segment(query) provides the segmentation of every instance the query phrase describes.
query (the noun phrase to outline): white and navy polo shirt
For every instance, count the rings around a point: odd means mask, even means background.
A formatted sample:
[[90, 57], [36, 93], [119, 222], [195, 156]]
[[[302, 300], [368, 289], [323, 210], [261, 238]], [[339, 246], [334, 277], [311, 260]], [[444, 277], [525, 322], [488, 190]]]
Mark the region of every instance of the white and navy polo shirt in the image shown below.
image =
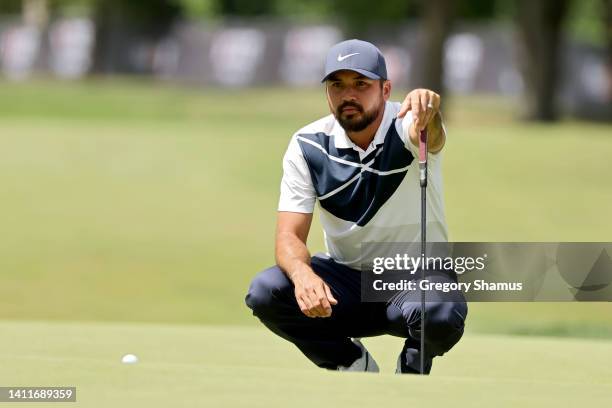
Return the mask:
[[[333, 115], [329, 115], [306, 126], [293, 135], [283, 160], [283, 174], [278, 211], [309, 213], [314, 211], [315, 201], [319, 203], [321, 220], [328, 255], [338, 262], [355, 269], [361, 269], [361, 265], [371, 262], [372, 254], [362, 252], [361, 244], [365, 242], [405, 242], [420, 243], [420, 192], [418, 158], [418, 148], [410, 142], [408, 130], [413, 117], [410, 111], [403, 119], [396, 118], [401, 105], [397, 102], [386, 102], [383, 119], [372, 142], [365, 151], [351, 141]], [[428, 155], [427, 222], [427, 240], [433, 242], [444, 242], [448, 240], [444, 210], [441, 168], [442, 153]]]

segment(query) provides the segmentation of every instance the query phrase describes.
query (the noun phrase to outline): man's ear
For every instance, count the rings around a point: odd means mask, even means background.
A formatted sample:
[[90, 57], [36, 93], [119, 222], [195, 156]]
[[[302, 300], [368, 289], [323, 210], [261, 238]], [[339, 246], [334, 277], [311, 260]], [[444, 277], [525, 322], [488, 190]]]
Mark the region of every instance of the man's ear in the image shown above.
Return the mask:
[[391, 93], [391, 82], [388, 80], [384, 80], [382, 89], [383, 93], [383, 97], [386, 102], [390, 97]]

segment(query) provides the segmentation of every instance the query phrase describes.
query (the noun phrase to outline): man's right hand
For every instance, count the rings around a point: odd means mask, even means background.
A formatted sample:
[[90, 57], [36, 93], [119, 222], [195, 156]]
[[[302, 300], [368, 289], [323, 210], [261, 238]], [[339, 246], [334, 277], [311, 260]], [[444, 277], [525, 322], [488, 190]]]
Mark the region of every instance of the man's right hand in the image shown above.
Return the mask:
[[278, 216], [276, 238], [276, 248], [275, 252], [277, 263], [293, 283], [295, 288], [294, 293], [301, 311], [307, 316], [312, 318], [319, 317], [331, 317], [332, 310], [331, 305], [337, 305], [337, 301], [333, 296], [329, 287], [310, 267], [310, 261], [311, 257], [306, 246], [306, 242], [312, 219], [312, 213], [300, 213], [279, 211]]
[[331, 305], [335, 305], [338, 303], [332, 294], [329, 286], [309, 267], [305, 267], [298, 271], [294, 272], [291, 277], [295, 287], [295, 296], [301, 311], [307, 316], [312, 318], [319, 317], [330, 317], [332, 312]]

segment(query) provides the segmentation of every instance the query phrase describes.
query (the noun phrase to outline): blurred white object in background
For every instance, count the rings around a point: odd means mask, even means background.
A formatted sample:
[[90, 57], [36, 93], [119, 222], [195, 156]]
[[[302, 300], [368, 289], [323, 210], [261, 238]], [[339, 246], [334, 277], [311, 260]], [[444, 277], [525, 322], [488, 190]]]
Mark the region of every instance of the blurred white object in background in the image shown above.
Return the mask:
[[78, 79], [85, 75], [90, 69], [92, 62], [92, 56], [95, 34], [94, 25], [91, 20], [84, 18], [73, 18], [55, 21], [51, 26], [49, 34], [50, 48], [49, 64], [51, 69], [54, 74], [61, 78], [68, 79]]
[[40, 30], [36, 27], [31, 25], [17, 25], [4, 30], [0, 35], [0, 58], [3, 74], [10, 80], [25, 80], [31, 75], [33, 70], [40, 50], [41, 36]]
[[306, 27], [291, 28], [287, 33], [284, 40], [283, 54], [280, 63], [279, 72], [283, 81], [290, 85], [297, 86], [310, 86], [319, 83], [323, 75], [323, 65], [328, 49], [343, 38], [338, 28], [330, 26], [310, 26]]
[[483, 53], [483, 47], [482, 40], [476, 35], [468, 33], [454, 34], [445, 42], [444, 75], [444, 84], [450, 90], [459, 93], [467, 93], [472, 91], [473, 85], [480, 66]]
[[412, 68], [410, 55], [407, 50], [399, 46], [389, 45], [381, 47], [381, 51], [385, 57], [388, 77], [395, 86], [400, 85], [405, 85], [410, 77]]
[[605, 103], [609, 102], [608, 97], [609, 81], [604, 60], [600, 59], [596, 59], [593, 57], [582, 59], [579, 70], [579, 74], [580, 82], [587, 96], [592, 99], [598, 102]]
[[242, 86], [250, 84], [255, 76], [258, 67], [263, 57], [266, 44], [266, 39], [262, 31], [255, 28], [230, 28], [219, 30], [213, 39], [209, 55], [213, 70], [214, 78], [218, 83], [228, 86]]

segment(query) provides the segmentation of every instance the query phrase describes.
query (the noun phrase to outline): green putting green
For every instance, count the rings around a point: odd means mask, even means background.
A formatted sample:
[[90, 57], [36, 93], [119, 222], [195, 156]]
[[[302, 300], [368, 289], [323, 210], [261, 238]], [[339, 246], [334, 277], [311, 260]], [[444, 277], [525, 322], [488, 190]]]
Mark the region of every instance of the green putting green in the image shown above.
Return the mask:
[[[241, 407], [384, 406], [397, 405], [439, 407], [483, 407], [606, 406], [612, 394], [612, 366], [606, 363], [612, 358], [612, 343], [607, 341], [490, 335], [467, 333], [459, 344], [445, 356], [435, 360], [432, 375], [425, 377], [393, 374], [397, 355], [401, 347], [401, 339], [389, 337], [372, 338], [363, 340], [381, 366], [381, 374], [330, 372], [313, 367], [294, 347], [261, 328], [230, 326], [199, 326], [140, 324], [65, 323], [1, 321], [0, 326], [0, 380], [4, 386], [77, 386], [77, 406], [94, 407]], [[132, 365], [121, 364], [121, 356], [133, 352], [141, 361]]]

